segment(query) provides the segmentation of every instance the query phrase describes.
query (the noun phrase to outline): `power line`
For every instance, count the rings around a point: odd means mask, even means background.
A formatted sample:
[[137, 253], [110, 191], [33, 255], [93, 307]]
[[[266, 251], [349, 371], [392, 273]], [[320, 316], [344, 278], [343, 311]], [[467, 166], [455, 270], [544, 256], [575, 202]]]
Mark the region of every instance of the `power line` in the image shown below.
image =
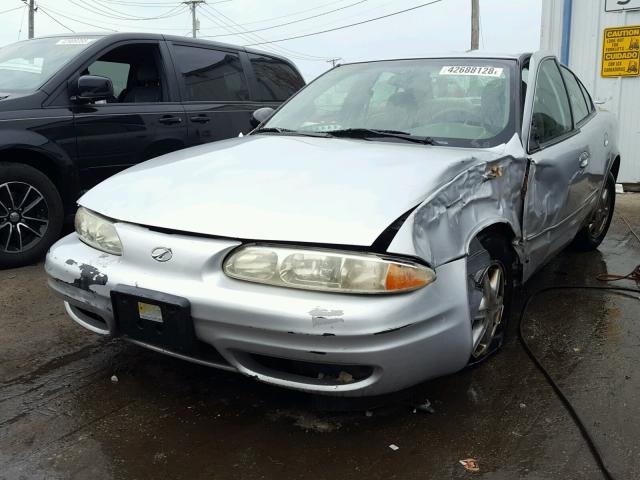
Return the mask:
[[48, 13], [45, 9], [40, 6], [39, 9], [40, 11], [50, 18], [55, 22], [60, 25], [64, 28], [68, 30], [73, 33], [77, 33], [74, 30], [69, 27], [65, 25]]
[[[231, 28], [235, 28], [236, 35], [249, 41], [254, 41], [257, 39], [262, 41], [267, 39], [255, 33], [246, 33], [243, 28], [232, 19], [212, 7], [205, 6], [203, 13], [206, 17], [218, 24], [222, 23], [224, 28], [231, 32], [234, 32]], [[295, 58], [302, 60], [313, 61], [326, 61], [326, 57], [319, 57], [288, 49], [286, 47], [271, 45], [269, 48], [274, 51], [274, 53]], [[211, 15], [216, 14], [226, 19], [236, 27], [233, 27], [222, 20], [219, 21]], [[212, 12], [207, 11], [210, 8]]]
[[[72, 21], [102, 29], [112, 31], [118, 31], [111, 28], [104, 27], [103, 25], [96, 25], [85, 20], [96, 21], [92, 18], [83, 16], [64, 10], [53, 8], [49, 3], [44, 3], [45, 7], [51, 12], [55, 12], [58, 16], [62, 16]], [[101, 20], [102, 24], [124, 29], [130, 29], [133, 25], [125, 25], [122, 23], [118, 23], [102, 19]], [[178, 30], [183, 31], [184, 27], [160, 27], [164, 30]], [[155, 32], [159, 28], [147, 27], [138, 27], [138, 28], [147, 29], [152, 28]], [[43, 0], [38, 3], [42, 4]]]
[[14, 8], [2, 11], [0, 11], [0, 14], [8, 13], [14, 11], [18, 10], [23, 8], [23, 6], [19, 6], [19, 7]]
[[[278, 53], [282, 55], [310, 61], [326, 61], [327, 57], [322, 57], [308, 54], [290, 49], [286, 47], [278, 45], [271, 45], [270, 48]], [[225, 18], [239, 29], [244, 31], [243, 27], [232, 19], [213, 7], [207, 7], [217, 14]], [[247, 38], [250, 41], [255, 41], [254, 38], [263, 41], [267, 39], [255, 33], [250, 33], [247, 35], [243, 35], [243, 38]]]
[[125, 14], [121, 15], [111, 13], [108, 9], [109, 7], [105, 7], [99, 4], [93, 4], [89, 3], [85, 0], [69, 0], [69, 2], [92, 13], [96, 14], [102, 17], [113, 18], [111, 19], [130, 21], [147, 21], [167, 18], [181, 14], [184, 10], [184, 7], [180, 5], [174, 6], [174, 8], [169, 11], [157, 16], [151, 17], [138, 17]]
[[[278, 20], [290, 17], [295, 16], [330, 6], [335, 4], [344, 2], [346, 0], [336, 0], [326, 4], [318, 6], [312, 8], [290, 13], [288, 14], [255, 21], [247, 22], [237, 25], [244, 27], [250, 25], [269, 22], [274, 20]], [[208, 5], [215, 5], [215, 3], [211, 3]]]
[[[103, 30], [114, 32], [118, 31], [107, 27], [79, 20], [79, 19], [71, 17], [64, 13], [63, 13], [56, 9], [51, 8], [47, 5], [46, 7], [49, 11], [54, 13], [59, 16], [71, 21], [84, 25], [85, 25]], [[39, 8], [43, 8], [41, 3]], [[109, 22], [103, 22], [106, 23], [111, 23]], [[82, 18], [84, 17], [79, 17]]]
[[286, 38], [259, 43], [247, 44], [243, 46], [252, 46], [276, 43], [295, 39], [308, 37], [331, 32], [340, 30], [364, 24], [387, 18], [411, 11], [443, 1], [444, 0], [433, 0], [430, 2], [424, 3], [413, 7], [398, 11], [389, 14], [358, 22], [326, 30], [299, 35]]
[[23, 25], [24, 23], [24, 16], [26, 11], [28, 7], [26, 5], [23, 7], [20, 8], [24, 8], [22, 12], [21, 18], [17, 41], [18, 40], [19, 42], [21, 34]]
[[[247, 30], [243, 33], [251, 33], [264, 31], [290, 25], [323, 16], [342, 10], [367, 2], [369, 0], [358, 0], [357, 2], [338, 8], [320, 13], [315, 15], [292, 21], [280, 24], [262, 28], [251, 30]], [[209, 38], [229, 36], [234, 34], [219, 34], [217, 35], [213, 35], [205, 36], [205, 38]]]

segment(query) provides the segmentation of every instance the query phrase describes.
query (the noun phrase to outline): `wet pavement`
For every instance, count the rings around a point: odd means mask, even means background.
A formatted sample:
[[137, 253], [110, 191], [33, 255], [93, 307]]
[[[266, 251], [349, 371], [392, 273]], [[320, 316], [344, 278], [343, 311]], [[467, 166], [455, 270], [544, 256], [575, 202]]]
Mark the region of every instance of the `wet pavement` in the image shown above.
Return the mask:
[[[179, 361], [117, 340], [105, 340], [86, 331], [67, 318], [60, 302], [47, 289], [41, 265], [0, 272], [0, 479], [120, 479], [173, 478], [196, 479], [344, 479], [367, 478], [394, 479], [603, 479], [579, 432], [545, 380], [530, 361], [516, 340], [516, 314], [510, 326], [511, 337], [501, 352], [480, 366], [418, 386], [400, 395], [372, 401], [332, 401], [262, 385], [241, 376]], [[533, 349], [578, 410], [616, 479], [640, 478], [640, 375], [636, 366], [640, 360], [640, 303], [637, 296], [597, 291], [562, 290], [540, 294], [531, 302], [522, 328]], [[527, 284], [520, 298], [547, 285], [602, 285], [594, 277], [601, 272], [627, 273], [640, 262], [640, 246], [620, 217], [624, 215], [640, 233], [640, 194], [620, 194], [612, 227], [599, 251], [587, 253], [563, 252]], [[469, 473], [458, 463], [465, 458], [477, 458], [481, 472]], [[414, 413], [414, 405], [429, 399], [436, 413]], [[633, 288], [633, 281], [615, 282]]]

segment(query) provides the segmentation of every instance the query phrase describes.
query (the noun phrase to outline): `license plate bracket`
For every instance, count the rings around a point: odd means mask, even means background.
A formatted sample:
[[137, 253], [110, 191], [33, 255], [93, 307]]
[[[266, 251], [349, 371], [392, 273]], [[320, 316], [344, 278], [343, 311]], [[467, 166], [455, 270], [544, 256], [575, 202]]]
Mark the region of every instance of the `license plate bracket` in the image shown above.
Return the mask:
[[132, 339], [172, 351], [185, 354], [193, 353], [198, 346], [190, 311], [190, 302], [185, 298], [142, 288], [123, 285], [118, 285], [111, 293], [114, 317], [118, 333]]

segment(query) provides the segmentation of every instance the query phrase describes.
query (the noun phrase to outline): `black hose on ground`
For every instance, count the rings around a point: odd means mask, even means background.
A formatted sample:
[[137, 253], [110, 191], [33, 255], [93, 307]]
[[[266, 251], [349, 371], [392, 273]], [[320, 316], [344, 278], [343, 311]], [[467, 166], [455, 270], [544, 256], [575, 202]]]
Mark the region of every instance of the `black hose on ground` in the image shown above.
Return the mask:
[[[601, 472], [606, 480], [615, 480], [605, 463], [603, 457], [596, 444], [578, 413], [562, 390], [553, 378], [533, 352], [526, 340], [523, 333], [523, 323], [527, 309], [534, 298], [543, 293], [558, 290], [595, 290], [606, 291], [619, 294], [628, 293], [633, 293], [639, 295], [637, 299], [640, 300], [640, 289], [624, 287], [612, 287], [562, 285], [544, 288], [530, 295], [525, 302], [521, 311], [518, 332], [518, 336], [520, 343], [532, 362], [545, 378], [556, 394], [578, 428], [589, 449]], [[640, 272], [640, 266], [635, 269]], [[629, 278], [629, 276], [621, 277], [622, 278]]]

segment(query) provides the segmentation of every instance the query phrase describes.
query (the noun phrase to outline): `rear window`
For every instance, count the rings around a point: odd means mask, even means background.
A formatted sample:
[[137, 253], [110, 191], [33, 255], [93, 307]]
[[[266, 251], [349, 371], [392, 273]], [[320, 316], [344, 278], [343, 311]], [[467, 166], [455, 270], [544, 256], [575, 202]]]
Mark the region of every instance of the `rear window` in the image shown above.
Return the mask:
[[249, 100], [247, 83], [238, 54], [230, 52], [204, 48], [178, 45], [174, 45], [176, 61], [186, 87], [186, 101], [244, 101]]
[[278, 59], [262, 55], [250, 54], [249, 58], [254, 71], [258, 87], [256, 94], [256, 100], [268, 102], [271, 101], [280, 102], [287, 99], [304, 86], [304, 81], [296, 71], [287, 63]]

